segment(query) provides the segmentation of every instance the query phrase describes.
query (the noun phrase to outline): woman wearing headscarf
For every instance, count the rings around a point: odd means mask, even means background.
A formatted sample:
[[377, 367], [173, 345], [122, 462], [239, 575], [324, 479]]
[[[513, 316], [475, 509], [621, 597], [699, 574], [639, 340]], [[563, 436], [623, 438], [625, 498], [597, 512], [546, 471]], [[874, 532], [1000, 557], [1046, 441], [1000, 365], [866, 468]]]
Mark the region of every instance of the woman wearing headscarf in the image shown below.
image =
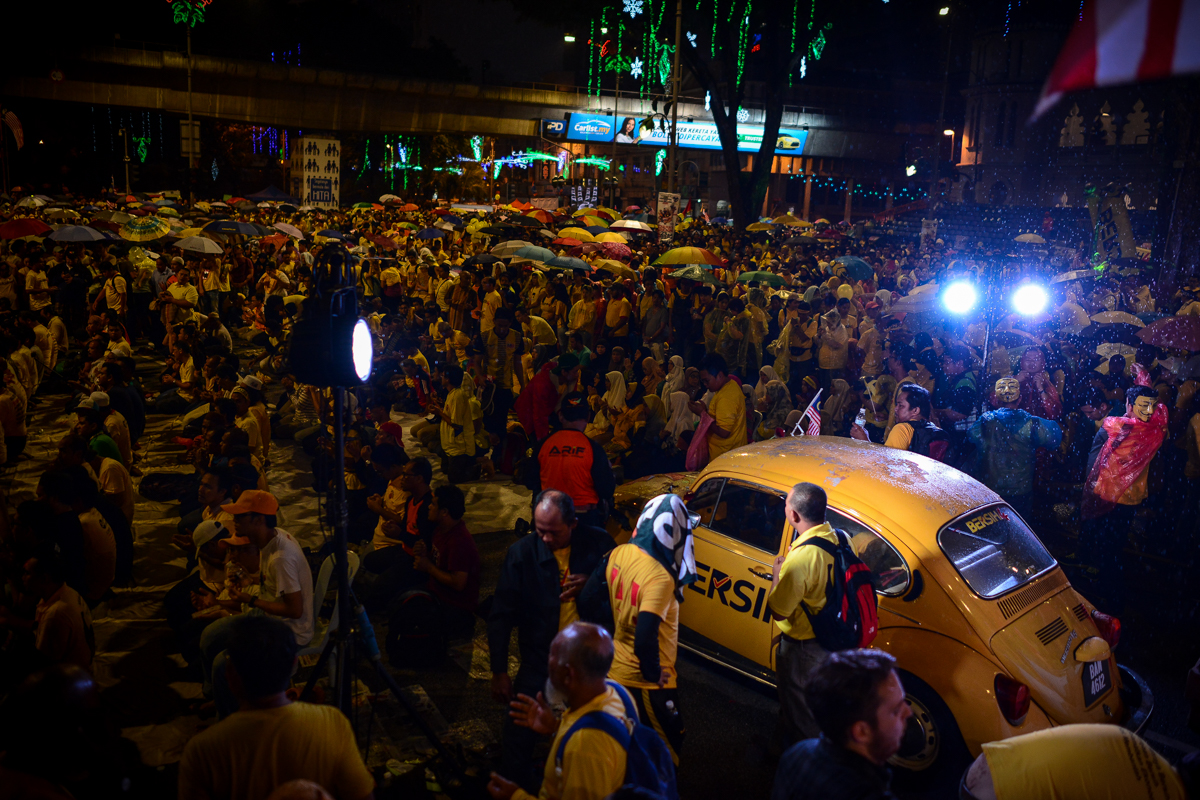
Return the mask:
[[612, 420], [626, 410], [626, 400], [627, 388], [623, 375], [618, 371], [609, 371], [606, 377], [607, 384], [605, 393], [601, 396], [593, 396], [590, 400], [595, 416], [585, 430], [585, 435], [597, 442], [607, 441], [612, 438]]
[[640, 384], [632, 384], [632, 389], [627, 391], [624, 410], [619, 413], [609, 411], [611, 423], [612, 437], [604, 448], [613, 459], [620, 459], [632, 449], [634, 440], [646, 423], [648, 415], [644, 389]]
[[685, 383], [681, 390], [688, 394], [691, 401], [699, 400], [704, 394], [707, 391], [701, 382], [699, 369], [695, 367], [688, 367], [685, 371]]
[[662, 436], [669, 442], [677, 441], [684, 432], [694, 430], [699, 420], [688, 406], [690, 398], [686, 392], [676, 391], [670, 396], [671, 404], [669, 417]]
[[657, 397], [660, 390], [664, 382], [664, 374], [662, 368], [656, 360], [652, 357], [646, 356], [641, 362], [643, 376], [641, 382], [645, 389], [645, 393], [648, 398], [652, 396]]
[[767, 394], [767, 385], [772, 381], [779, 381], [780, 379], [774, 367], [770, 366], [765, 366], [759, 370], [759, 379], [754, 388], [753, 400], [756, 407], [760, 404]]
[[822, 434], [840, 436], [846, 434], [846, 416], [853, 398], [848, 381], [839, 378], [832, 381], [830, 391], [821, 408]]
[[758, 401], [757, 408], [764, 415], [756, 433], [759, 441], [775, 437], [777, 428], [782, 428], [788, 416], [793, 410], [790, 394], [785, 384], [778, 380], [770, 380], [766, 385], [762, 398]]
[[673, 355], [669, 360], [669, 369], [660, 393], [661, 398], [667, 407], [670, 403], [671, 395], [681, 390], [685, 381], [685, 369], [683, 356]]

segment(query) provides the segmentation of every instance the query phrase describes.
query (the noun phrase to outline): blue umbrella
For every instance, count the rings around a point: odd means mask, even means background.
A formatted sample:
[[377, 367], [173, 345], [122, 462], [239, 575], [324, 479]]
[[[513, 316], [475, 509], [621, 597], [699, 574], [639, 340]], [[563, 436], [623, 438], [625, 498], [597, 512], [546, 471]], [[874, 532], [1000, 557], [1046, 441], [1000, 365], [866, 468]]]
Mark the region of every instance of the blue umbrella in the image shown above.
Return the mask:
[[330, 229], [326, 229], [318, 232], [314, 235], [340, 240], [344, 239], [344, 234], [338, 231]]
[[514, 254], [516, 257], [525, 258], [537, 261], [546, 262], [550, 261], [556, 258], [556, 254], [552, 251], [546, 248], [531, 245], [519, 248]]
[[840, 256], [834, 260], [843, 266], [846, 270], [847, 275], [855, 280], [870, 280], [874, 274], [874, 268], [868, 263], [859, 257], [853, 256]]
[[456, 216], [450, 214], [442, 216], [442, 220], [450, 223], [454, 225], [463, 225], [462, 220]]
[[252, 224], [225, 219], [211, 222], [205, 225], [202, 229], [209, 232], [227, 234], [239, 234], [252, 236], [259, 235], [259, 231]]
[[431, 228], [426, 228], [416, 234], [417, 238], [426, 239], [430, 239], [441, 238], [443, 231], [439, 229]]
[[609, 228], [602, 226], [589, 226], [583, 229], [594, 235], [599, 235], [597, 234], [608, 232]]
[[575, 270], [579, 271], [590, 272], [591, 268], [586, 262], [580, 259], [572, 257], [555, 257], [544, 262], [547, 267], [556, 267]]
[[49, 238], [55, 241], [64, 242], [88, 242], [104, 240], [106, 237], [97, 230], [87, 226], [77, 225], [65, 225], [50, 234]]

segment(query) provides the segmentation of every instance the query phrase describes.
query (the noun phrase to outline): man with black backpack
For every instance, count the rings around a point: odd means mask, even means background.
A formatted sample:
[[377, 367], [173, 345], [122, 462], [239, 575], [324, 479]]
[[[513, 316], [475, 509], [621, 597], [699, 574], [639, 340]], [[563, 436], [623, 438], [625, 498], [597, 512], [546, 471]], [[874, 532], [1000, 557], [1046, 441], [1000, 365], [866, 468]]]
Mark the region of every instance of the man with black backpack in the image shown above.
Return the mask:
[[[551, 644], [548, 662], [549, 676], [545, 693], [539, 692], [535, 698], [521, 693], [510, 704], [510, 716], [515, 724], [554, 737], [538, 797], [544, 800], [567, 798], [606, 798], [624, 786], [639, 788], [640, 796], [674, 800], [677, 796], [672, 762], [663, 742], [652, 729], [640, 723], [630, 695], [617, 683], [606, 680], [614, 655], [614, 642], [605, 629], [591, 623], [575, 622], [560, 631]], [[490, 796], [499, 800], [528, 800], [534, 796], [493, 771], [487, 788]], [[553, 706], [566, 706], [560, 721], [554, 714]]]
[[[889, 433], [884, 446], [895, 449], [906, 450], [941, 461], [945, 459], [950, 443], [948, 434], [930, 421], [932, 409], [930, 393], [923, 387], [914, 383], [902, 383], [898, 389], [894, 409], [896, 423]], [[851, 431], [852, 438], [865, 439], [867, 433], [855, 425]]]
[[811, 482], [793, 485], [785, 501], [785, 516], [797, 535], [784, 555], [776, 561], [768, 606], [782, 633], [776, 660], [776, 681], [781, 706], [776, 738], [786, 746], [821, 733], [805, 699], [804, 688], [811, 671], [832, 651], [869, 645], [877, 630], [875, 598], [869, 570], [855, 554], [845, 533], [832, 528], [826, 521], [826, 491]]

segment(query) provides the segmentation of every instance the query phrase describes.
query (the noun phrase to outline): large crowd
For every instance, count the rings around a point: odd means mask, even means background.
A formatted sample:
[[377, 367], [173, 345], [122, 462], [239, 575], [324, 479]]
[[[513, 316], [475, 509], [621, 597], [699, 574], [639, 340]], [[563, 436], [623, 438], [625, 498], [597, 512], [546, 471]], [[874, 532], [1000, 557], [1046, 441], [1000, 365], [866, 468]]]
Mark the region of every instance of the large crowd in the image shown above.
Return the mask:
[[[1160, 293], [1138, 265], [1084, 267], [1085, 252], [991, 252], [895, 239], [876, 229], [781, 218], [752, 233], [703, 217], [682, 219], [667, 242], [644, 210], [383, 204], [328, 210], [249, 202], [180, 204], [109, 197], [0, 207], [0, 350], [6, 358], [0, 404], [0, 464], [24, 461], [29, 413], [43, 402], [62, 408], [67, 424], [35, 491], [0, 515], [5, 591], [0, 601], [0, 689], [9, 695], [3, 774], [55, 792], [97, 790], [86, 780], [50, 774], [9, 733], [50, 730], [37, 716], [84, 713], [95, 649], [91, 613], [138, 578], [133, 556], [135, 497], [180, 505], [177, 544], [195, 569], [164, 596], [163, 613], [208, 698], [195, 709], [223, 719], [188, 745], [180, 771], [180, 797], [266, 797], [294, 776], [314, 780], [338, 798], [366, 798], [373, 787], [342, 718], [295, 703], [287, 692], [297, 654], [318, 644], [312, 564], [278, 519], [273, 442], [289, 440], [310, 457], [314, 488], [323, 492], [344, 468], [357, 595], [371, 611], [386, 614], [394, 657], [412, 659], [487, 620], [495, 696], [513, 707], [491, 796], [605, 797], [624, 784], [624, 749], [580, 721], [594, 711], [652, 726], [675, 765], [684, 740], [674, 668], [680, 590], [687, 581], [691, 521], [679, 498], [652, 501], [630, 543], [615, 548], [605, 528], [619, 482], [649, 474], [691, 471], [748, 442], [817, 433], [910, 451], [948, 463], [991, 487], [1034, 528], [1053, 525], [1077, 536], [1074, 558], [1097, 576], [1092, 601], [1113, 614], [1124, 606], [1123, 552], [1134, 530], [1171, 527], [1177, 535], [1144, 540], [1157, 556], [1192, 560], [1200, 458], [1199, 361], [1186, 343], [1151, 343], [1137, 333], [1160, 318], [1200, 316], [1200, 284]], [[836, 654], [805, 646], [799, 590], [777, 576], [770, 607], [784, 630], [781, 745], [796, 745], [783, 756], [776, 797], [890, 797], [885, 760], [897, 750], [907, 711], [891, 658], [875, 650]], [[345, 451], [332, 452], [333, 390], [301, 383], [290, 370], [289, 338], [334, 255], [351, 259], [361, 311], [374, 336], [373, 374], [347, 395]], [[494, 597], [481, 599], [479, 553], [464, 523], [464, 484], [501, 480], [534, 490], [529, 533], [509, 550]], [[1000, 297], [1026, 283], [1047, 287], [1049, 306], [1025, 317], [1000, 304], [957, 317], [938, 301], [944, 287], [966, 279]], [[148, 418], [166, 414], [190, 472], [142, 470]], [[788, 497], [788, 519], [798, 534], [821, 534], [825, 498], [801, 483]], [[976, 796], [1013, 796], [1012, 752], [973, 771]], [[589, 579], [603, 558], [609, 569], [611, 624], [596, 626]], [[533, 754], [539, 736], [555, 736], [543, 775]], [[522, 669], [510, 678], [507, 643], [516, 629]], [[81, 244], [64, 221], [103, 232]], [[149, 219], [158, 235], [135, 233]]]

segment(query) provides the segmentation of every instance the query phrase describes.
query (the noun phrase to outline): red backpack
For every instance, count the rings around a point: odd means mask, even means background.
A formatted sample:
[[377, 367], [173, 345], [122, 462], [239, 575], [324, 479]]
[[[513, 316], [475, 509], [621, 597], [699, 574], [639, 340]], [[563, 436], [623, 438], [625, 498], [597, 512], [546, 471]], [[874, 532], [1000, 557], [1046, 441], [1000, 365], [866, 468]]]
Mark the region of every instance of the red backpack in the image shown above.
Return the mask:
[[812, 613], [806, 604], [802, 605], [819, 645], [828, 652], [867, 647], [872, 643], [878, 632], [877, 603], [873, 576], [866, 564], [857, 556], [846, 533], [835, 529], [838, 541], [835, 545], [815, 535], [801, 544], [818, 546], [833, 558], [833, 564], [828, 566], [825, 592], [826, 602], [820, 612]]

